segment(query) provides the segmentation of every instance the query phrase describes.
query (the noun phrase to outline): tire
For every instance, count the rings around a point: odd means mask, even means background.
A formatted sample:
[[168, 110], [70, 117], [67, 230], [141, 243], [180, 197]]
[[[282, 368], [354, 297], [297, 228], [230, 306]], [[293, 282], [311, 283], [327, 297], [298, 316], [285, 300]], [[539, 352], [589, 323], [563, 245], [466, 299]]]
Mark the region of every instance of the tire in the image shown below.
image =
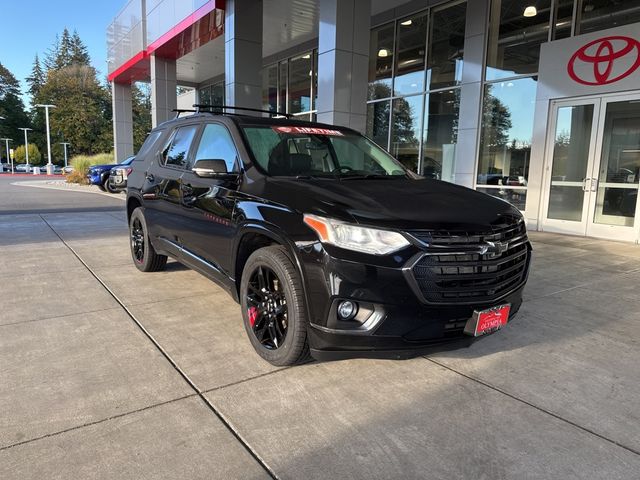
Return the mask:
[[[129, 223], [130, 243], [132, 258], [135, 266], [142, 272], [152, 272], [164, 270], [168, 256], [157, 254], [149, 239], [148, 230], [145, 219], [143, 207], [138, 207], [132, 212]], [[137, 248], [142, 245], [142, 252]]]
[[97, 185], [100, 190], [104, 192], [108, 191], [107, 190], [104, 183]]
[[[253, 253], [247, 261], [242, 274], [240, 289], [240, 298], [244, 327], [251, 343], [256, 351], [263, 359], [276, 366], [287, 366], [306, 362], [310, 357], [307, 335], [307, 321], [303, 287], [301, 277], [283, 247], [278, 245], [261, 248]], [[267, 280], [269, 288], [259, 289], [260, 271]], [[284, 324], [284, 335], [280, 342], [274, 342], [272, 338], [278, 336], [276, 332], [281, 333]], [[278, 282], [274, 291], [275, 284], [273, 274]]]
[[116, 194], [120, 192], [114, 188], [111, 184], [108, 179], [107, 179], [105, 183], [107, 191], [112, 194]]

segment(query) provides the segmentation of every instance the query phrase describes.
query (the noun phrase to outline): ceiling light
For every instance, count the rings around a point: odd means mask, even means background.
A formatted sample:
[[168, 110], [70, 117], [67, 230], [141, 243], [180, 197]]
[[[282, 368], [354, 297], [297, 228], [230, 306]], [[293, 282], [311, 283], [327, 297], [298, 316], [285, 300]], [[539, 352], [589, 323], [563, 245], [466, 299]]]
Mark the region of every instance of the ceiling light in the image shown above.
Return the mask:
[[403, 26], [408, 26], [412, 25], [412, 20], [410, 19], [407, 20], [400, 23]]
[[384, 58], [385, 57], [389, 56], [389, 52], [387, 49], [383, 48], [378, 51], [378, 57]]
[[523, 15], [525, 17], [533, 17], [537, 15], [537, 10], [535, 6], [531, 5], [525, 8]]
[[310, 58], [310, 54], [306, 54], [301, 57], [304, 59], [308, 59]]

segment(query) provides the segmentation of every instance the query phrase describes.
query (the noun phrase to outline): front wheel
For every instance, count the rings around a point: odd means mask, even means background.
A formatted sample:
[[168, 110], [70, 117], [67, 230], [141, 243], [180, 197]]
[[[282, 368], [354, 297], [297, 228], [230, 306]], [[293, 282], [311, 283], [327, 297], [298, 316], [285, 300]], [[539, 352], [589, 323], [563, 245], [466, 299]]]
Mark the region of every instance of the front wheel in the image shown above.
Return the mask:
[[130, 243], [132, 258], [136, 267], [141, 271], [146, 272], [151, 272], [163, 270], [166, 266], [167, 256], [157, 254], [149, 239], [148, 229], [144, 215], [144, 209], [138, 206], [132, 213], [129, 221]]
[[113, 187], [113, 186], [109, 180], [108, 178], [107, 181], [105, 183], [107, 191], [112, 194], [116, 194], [120, 192], [119, 191]]
[[256, 251], [249, 257], [243, 271], [240, 288], [240, 298], [245, 329], [254, 348], [259, 355], [272, 364], [278, 366], [292, 365], [304, 362], [309, 358], [309, 349], [307, 337], [307, 324], [302, 281], [296, 268], [282, 246], [269, 246]]

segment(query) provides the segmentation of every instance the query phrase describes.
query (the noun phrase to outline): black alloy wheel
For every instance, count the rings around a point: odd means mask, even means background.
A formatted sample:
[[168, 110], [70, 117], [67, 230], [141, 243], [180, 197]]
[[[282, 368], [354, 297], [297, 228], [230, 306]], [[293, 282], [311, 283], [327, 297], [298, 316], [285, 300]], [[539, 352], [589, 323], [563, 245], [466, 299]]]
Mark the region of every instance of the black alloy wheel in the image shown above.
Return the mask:
[[159, 271], [164, 269], [167, 261], [167, 256], [158, 254], [149, 240], [148, 228], [145, 220], [143, 207], [137, 207], [132, 213], [129, 221], [130, 243], [131, 255], [135, 265], [140, 271], [149, 272]]
[[246, 263], [242, 272], [239, 292], [245, 329], [251, 343], [258, 354], [272, 364], [278, 366], [293, 365], [307, 361], [310, 355], [307, 334], [307, 320], [303, 285], [300, 275], [285, 248], [278, 244], [261, 248], [251, 254]]
[[277, 349], [283, 344], [287, 334], [288, 326], [288, 315], [286, 299], [282, 287], [281, 281], [271, 268], [259, 265], [252, 274], [248, 284], [247, 300], [249, 321], [253, 332], [261, 345], [270, 350]]

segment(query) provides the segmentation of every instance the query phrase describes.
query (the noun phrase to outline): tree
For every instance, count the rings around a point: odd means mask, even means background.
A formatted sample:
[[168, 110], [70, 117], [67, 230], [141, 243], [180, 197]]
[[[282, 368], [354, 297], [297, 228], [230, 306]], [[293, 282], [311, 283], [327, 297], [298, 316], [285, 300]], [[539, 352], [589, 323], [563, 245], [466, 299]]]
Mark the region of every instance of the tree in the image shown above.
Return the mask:
[[41, 65], [38, 54], [36, 53], [33, 64], [32, 71], [30, 76], [26, 78], [26, 81], [29, 86], [28, 91], [30, 95], [32, 102], [36, 98], [38, 94], [40, 89], [45, 82], [45, 73]]
[[151, 122], [151, 96], [149, 84], [144, 83], [142, 84], [132, 84], [132, 101], [134, 152], [138, 151], [152, 127]]
[[[29, 165], [39, 165], [42, 159], [42, 156], [39, 149], [35, 144], [29, 142], [28, 146], [29, 156]], [[20, 145], [15, 149], [14, 154], [14, 159], [16, 163], [26, 163], [26, 150], [24, 145]]]
[[505, 146], [509, 139], [509, 131], [512, 126], [511, 117], [511, 113], [507, 107], [497, 97], [493, 96], [491, 92], [492, 86], [490, 86], [484, 98], [483, 113], [483, 119], [482, 123], [483, 127], [482, 143], [486, 146]]
[[20, 85], [18, 81], [15, 77], [5, 66], [0, 63], [0, 116], [4, 117], [4, 120], [0, 120], [0, 136], [18, 139], [15, 136], [19, 127], [29, 127], [30, 123], [21, 98]]
[[90, 65], [90, 57], [87, 48], [81, 39], [76, 29], [74, 31], [70, 41], [70, 58], [71, 64]]
[[61, 36], [60, 41], [60, 45], [59, 49], [58, 56], [55, 62], [56, 68], [58, 70], [71, 65], [72, 63], [72, 41], [71, 36], [67, 28], [65, 27]]
[[51, 46], [47, 51], [45, 55], [44, 64], [46, 70], [49, 71], [54, 70], [58, 68], [57, 62], [60, 55], [60, 39], [57, 33], [54, 42]]
[[72, 65], [60, 69], [50, 71], [46, 82], [39, 91], [38, 102], [54, 104], [58, 107], [50, 112], [50, 124], [52, 132], [59, 132], [66, 140], [72, 144], [75, 152], [79, 154], [92, 154], [112, 150], [111, 107], [109, 92], [96, 78], [96, 72], [94, 68], [86, 65]]

